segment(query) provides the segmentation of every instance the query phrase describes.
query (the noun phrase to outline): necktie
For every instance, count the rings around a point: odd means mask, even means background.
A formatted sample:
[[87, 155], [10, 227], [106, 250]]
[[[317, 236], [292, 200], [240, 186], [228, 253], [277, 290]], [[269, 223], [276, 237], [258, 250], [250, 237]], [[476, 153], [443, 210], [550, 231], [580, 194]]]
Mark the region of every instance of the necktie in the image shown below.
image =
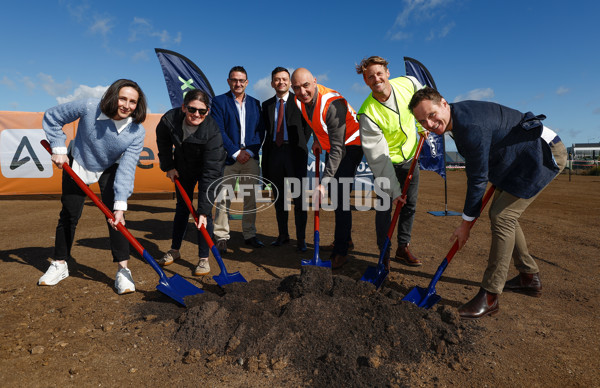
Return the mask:
[[284, 105], [284, 100], [280, 98], [279, 104], [278, 115], [276, 131], [276, 138], [275, 142], [278, 147], [282, 145], [284, 140], [283, 127]]

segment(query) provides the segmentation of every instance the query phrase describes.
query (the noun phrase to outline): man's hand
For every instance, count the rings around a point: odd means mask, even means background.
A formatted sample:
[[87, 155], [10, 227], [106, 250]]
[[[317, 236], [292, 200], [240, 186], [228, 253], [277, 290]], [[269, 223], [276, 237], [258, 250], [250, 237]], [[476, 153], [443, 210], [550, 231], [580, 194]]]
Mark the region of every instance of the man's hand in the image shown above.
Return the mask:
[[401, 195], [393, 199], [392, 204], [394, 206], [398, 206], [399, 203], [403, 203], [401, 204], [404, 205], [406, 204], [406, 198]]
[[460, 250], [466, 243], [469, 237], [470, 233], [470, 227], [472, 222], [463, 220], [459, 227], [456, 228], [451, 237], [450, 240], [452, 243], [456, 239], [458, 242], [458, 249]]
[[207, 216], [202, 214], [198, 216], [198, 219], [199, 223], [195, 223], [198, 230], [200, 230], [202, 225], [204, 225], [205, 229], [207, 226]]
[[168, 171], [167, 170], [166, 176], [173, 182], [175, 181], [175, 177], [179, 177], [178, 171], [176, 169], [172, 169]]
[[241, 164], [244, 164], [249, 161], [251, 157], [249, 153], [245, 150], [241, 150], [235, 160]]
[[52, 162], [60, 169], [64, 168], [63, 167], [63, 164], [67, 163], [68, 165], [68, 156], [65, 154], [52, 154], [51, 157]]
[[322, 148], [320, 144], [315, 140], [313, 143], [313, 144], [311, 149], [314, 155], [321, 154], [322, 152]]
[[115, 210], [114, 213], [115, 220], [113, 221], [112, 219], [108, 219], [108, 221], [110, 225], [113, 229], [118, 230], [117, 226], [120, 222], [124, 227], [125, 223], [124, 216], [124, 211], [120, 210]]

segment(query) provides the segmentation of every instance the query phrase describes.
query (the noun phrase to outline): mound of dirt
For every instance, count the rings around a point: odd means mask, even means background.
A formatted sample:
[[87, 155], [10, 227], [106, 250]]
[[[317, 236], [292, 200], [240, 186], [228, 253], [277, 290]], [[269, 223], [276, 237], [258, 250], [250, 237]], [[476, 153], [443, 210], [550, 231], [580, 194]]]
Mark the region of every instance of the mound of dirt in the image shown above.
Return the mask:
[[392, 290], [376, 291], [373, 284], [338, 275], [333, 275], [329, 269], [312, 266], [303, 266], [300, 275], [292, 275], [280, 281], [253, 280], [249, 283], [235, 283], [225, 286], [223, 294], [206, 293], [185, 299], [189, 307], [179, 318], [175, 338], [187, 352], [183, 362], [191, 363], [201, 360], [212, 364], [237, 363], [250, 371], [291, 369], [311, 386], [370, 386], [405, 385], [410, 378], [411, 367], [427, 358], [452, 364], [460, 361], [460, 356], [470, 347], [467, 339], [475, 333], [468, 324], [460, 321], [456, 309], [448, 306], [440, 306], [436, 309], [424, 310], [410, 303], [401, 301], [402, 295]]

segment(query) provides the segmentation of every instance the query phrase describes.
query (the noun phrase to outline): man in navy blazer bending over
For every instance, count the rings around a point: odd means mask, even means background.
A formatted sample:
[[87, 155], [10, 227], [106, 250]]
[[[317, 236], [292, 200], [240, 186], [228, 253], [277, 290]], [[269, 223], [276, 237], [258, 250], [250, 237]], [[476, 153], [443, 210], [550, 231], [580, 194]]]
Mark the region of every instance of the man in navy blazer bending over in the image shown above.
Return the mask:
[[[556, 133], [542, 124], [545, 115], [535, 116], [532, 112], [524, 113], [495, 103], [479, 101], [465, 101], [449, 104], [434, 88], [424, 88], [415, 93], [409, 105], [411, 111], [424, 128], [439, 135], [448, 131], [453, 138], [459, 153], [465, 158], [467, 181], [467, 190], [461, 225], [452, 234], [451, 240], [457, 239], [459, 250], [468, 241], [471, 222], [479, 215], [483, 197], [488, 181], [497, 187], [489, 211], [492, 239], [488, 262], [479, 293], [471, 300], [458, 309], [461, 318], [478, 318], [499, 312], [498, 296], [503, 290], [517, 292], [539, 297], [542, 290], [538, 266], [529, 253], [524, 235], [518, 221], [521, 215], [537, 196], [565, 167], [567, 158], [566, 148]], [[511, 280], [506, 280], [512, 256], [519, 274]]]
[[[231, 90], [213, 98], [211, 114], [217, 123], [221, 131], [227, 156], [224, 174], [223, 189], [235, 187], [235, 175], [246, 175], [259, 176], [259, 152], [264, 136], [265, 131], [262, 123], [260, 101], [244, 93], [248, 83], [246, 70], [241, 66], [235, 66], [230, 70], [227, 82]], [[256, 237], [256, 203], [255, 190], [243, 190], [244, 198], [242, 225], [243, 236], [246, 244], [259, 249], [265, 245]], [[227, 241], [230, 237], [227, 210], [230, 206], [230, 197], [225, 195], [217, 205], [214, 227], [214, 233], [219, 251], [223, 254], [227, 249]], [[258, 183], [254, 178], [240, 178], [239, 184], [244, 185], [254, 185]]]

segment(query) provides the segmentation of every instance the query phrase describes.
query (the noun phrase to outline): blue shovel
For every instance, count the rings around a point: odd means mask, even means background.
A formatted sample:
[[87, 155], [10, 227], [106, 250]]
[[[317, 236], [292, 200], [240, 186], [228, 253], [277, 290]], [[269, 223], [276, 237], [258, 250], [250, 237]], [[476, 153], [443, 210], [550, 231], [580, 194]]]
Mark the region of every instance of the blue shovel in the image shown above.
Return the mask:
[[[213, 278], [220, 287], [235, 282], [247, 282], [245, 278], [238, 272], [228, 273], [217, 247], [214, 244], [209, 234], [204, 225], [201, 225], [200, 230], [203, 236], [215, 258], [221, 270], [221, 274], [213, 276]], [[199, 219], [197, 213], [193, 207], [189, 197], [183, 188], [178, 178], [176, 176], [175, 181], [176, 186], [194, 218], [197, 225], [199, 224]]]
[[[429, 309], [442, 298], [436, 293], [435, 286], [448, 265], [458, 250], [458, 240], [456, 240], [449, 252], [438, 268], [429, 285], [428, 288], [415, 287], [401, 300], [410, 302], [424, 308]], [[482, 201], [481, 212], [482, 212], [495, 190], [495, 186], [493, 184], [487, 191]], [[477, 220], [477, 217], [469, 224], [469, 231]]]
[[[396, 207], [387, 235], [382, 248], [377, 266], [369, 266], [361, 278], [362, 281], [370, 282], [376, 286], [376, 289], [379, 289], [387, 277], [389, 273], [384, 262], [387, 251], [401, 210], [403, 206], [403, 202], [399, 202]], [[421, 136], [420, 137], [415, 155], [412, 162], [407, 176], [404, 183], [401, 198], [406, 201], [407, 191], [413, 176], [414, 171], [424, 143], [425, 137]]]
[[[205, 291], [195, 286], [177, 274], [169, 278], [160, 267], [152, 256], [148, 253], [123, 224], [118, 223], [117, 228], [144, 259], [158, 274], [160, 278], [157, 286], [157, 290], [170, 297], [185, 307], [184, 296], [200, 294]], [[76, 174], [66, 162], [62, 167], [104, 214], [108, 218], [114, 221], [115, 219], [114, 215], [106, 206]], [[50, 144], [46, 140], [42, 140], [40, 144], [52, 155]]]

